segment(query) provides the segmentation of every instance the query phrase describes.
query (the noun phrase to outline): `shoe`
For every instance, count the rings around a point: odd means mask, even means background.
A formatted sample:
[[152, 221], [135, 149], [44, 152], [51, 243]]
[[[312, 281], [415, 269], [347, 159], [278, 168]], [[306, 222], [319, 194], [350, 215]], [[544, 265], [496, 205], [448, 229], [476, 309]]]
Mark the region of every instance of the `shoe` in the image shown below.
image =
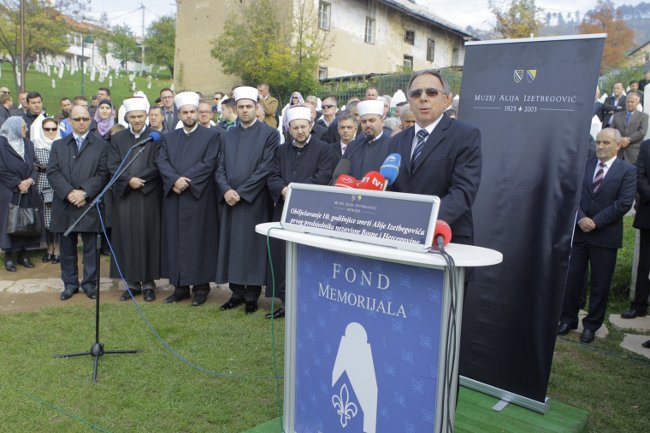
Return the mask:
[[650, 340], [648, 340], [642, 343], [642, 347], [650, 349]]
[[5, 260], [5, 269], [10, 272], [16, 272], [17, 270], [15, 263], [11, 260]]
[[53, 255], [52, 258], [51, 263], [54, 264], [59, 264], [61, 260], [60, 256], [58, 255]]
[[18, 263], [27, 268], [34, 268], [35, 266], [26, 255], [19, 259], [18, 258]]
[[272, 313], [267, 313], [265, 316], [266, 319], [271, 319], [271, 318], [275, 319], [284, 318], [285, 316], [285, 311], [284, 307], [280, 307]]
[[49, 253], [47, 253], [43, 255], [42, 260], [43, 263], [47, 263], [51, 261], [53, 259], [53, 255]]
[[230, 310], [239, 306], [244, 303], [244, 301], [240, 299], [235, 299], [231, 298], [230, 300], [223, 304], [220, 308], [220, 310], [224, 311], [226, 310]]
[[92, 299], [96, 299], [97, 297], [97, 292], [95, 288], [91, 287], [87, 288], [82, 288], [88, 298]]
[[111, 256], [111, 253], [109, 249], [102, 248], [100, 251], [100, 254], [103, 256]]
[[189, 299], [190, 298], [190, 294], [188, 293], [182, 294], [174, 292], [173, 294], [166, 298], [163, 302], [163, 303], [168, 304], [179, 302], [185, 299]]
[[132, 299], [131, 294], [134, 296], [137, 296], [141, 294], [141, 290], [137, 289], [130, 289], [130, 293], [129, 290], [125, 290], [118, 300], [123, 301], [127, 301]]
[[647, 315], [647, 311], [640, 311], [633, 308], [627, 308], [622, 314], [621, 312], [621, 317], [624, 319], [633, 319], [639, 317], [643, 317]]
[[143, 297], [144, 301], [149, 302], [155, 301], [156, 297], [154, 290], [149, 288], [148, 289], [144, 289], [143, 293]]
[[75, 293], [78, 293], [78, 289], [67, 288], [63, 290], [64, 291], [60, 294], [60, 298], [63, 302], [64, 301], [71, 298]]
[[558, 328], [557, 335], [567, 335], [571, 330], [576, 329], [576, 326], [571, 326], [569, 323], [565, 322], [561, 322]]
[[595, 336], [595, 331], [588, 329], [584, 329], [581, 335], [580, 340], [581, 342], [586, 343], [590, 343], [594, 340]]
[[199, 306], [205, 303], [207, 299], [207, 294], [195, 294], [191, 304], [193, 306]]
[[258, 305], [255, 301], [254, 303], [246, 303], [245, 308], [245, 313], [246, 315], [250, 315], [254, 313], [258, 310]]

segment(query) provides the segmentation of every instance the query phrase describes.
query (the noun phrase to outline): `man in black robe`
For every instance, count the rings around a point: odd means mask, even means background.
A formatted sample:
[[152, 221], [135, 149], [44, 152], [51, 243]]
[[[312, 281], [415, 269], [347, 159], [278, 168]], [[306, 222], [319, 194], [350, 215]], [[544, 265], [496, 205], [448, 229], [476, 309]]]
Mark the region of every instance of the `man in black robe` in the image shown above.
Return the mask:
[[193, 92], [181, 92], [175, 96], [175, 102], [183, 127], [169, 131], [164, 137], [157, 161], [163, 184], [162, 253], [162, 272], [175, 287], [174, 293], [165, 299], [164, 303], [174, 303], [190, 297], [190, 286], [193, 286], [194, 297], [191, 305], [196, 306], [205, 304], [210, 288], [209, 283], [214, 280], [214, 273], [217, 263], [217, 206], [215, 192], [214, 174], [221, 145], [219, 133], [215, 130], [202, 127], [198, 124], [199, 95]]
[[160, 139], [129, 151], [136, 143], [148, 137], [151, 129], [146, 126], [147, 110], [147, 100], [141, 97], [124, 99], [125, 115], [130, 127], [111, 136], [108, 167], [112, 175], [116, 173], [125, 159], [125, 165], [133, 159], [133, 162], [114, 184], [112, 190], [114, 197], [112, 208], [112, 229], [111, 240], [115, 256], [111, 263], [110, 277], [115, 278], [124, 278], [128, 287], [119, 299], [125, 301], [144, 292], [144, 300], [149, 302], [155, 300], [155, 280], [161, 278], [161, 229], [162, 207], [162, 184], [156, 161], [160, 148]]
[[347, 146], [344, 157], [350, 160], [351, 166], [350, 175], [360, 180], [364, 175], [370, 171], [378, 171], [388, 154], [388, 148], [390, 140], [390, 134], [383, 129], [384, 123], [383, 116], [384, 106], [383, 101], [377, 100], [366, 100], [358, 103], [359, 116], [361, 127], [364, 133], [359, 136], [351, 143]]
[[[83, 213], [85, 209], [102, 190], [109, 179], [107, 165], [108, 143], [95, 134], [90, 133], [90, 114], [84, 106], [74, 106], [71, 112], [70, 118], [73, 130], [72, 134], [53, 142], [47, 169], [48, 180], [54, 192], [50, 230], [54, 233], [64, 233], [73, 222]], [[61, 300], [68, 300], [79, 290], [77, 248], [78, 237], [81, 235], [83, 246], [83, 279], [80, 287], [90, 299], [97, 298], [96, 288], [98, 279], [96, 263], [97, 259], [97, 234], [100, 230], [98, 214], [94, 209], [83, 218], [69, 235], [60, 237], [61, 271], [64, 289], [60, 296]]]
[[[267, 183], [274, 204], [273, 221], [280, 221], [288, 188], [289, 183], [293, 182], [326, 185], [330, 180], [338, 160], [328, 144], [310, 135], [312, 119], [310, 108], [299, 106], [293, 106], [286, 111], [292, 141], [278, 147], [274, 160], [273, 169]], [[276, 311], [267, 314], [265, 318], [280, 318], [285, 316], [284, 305], [286, 280], [285, 269], [286, 265], [285, 242], [278, 239], [271, 239], [271, 256], [273, 268], [273, 273], [269, 272], [269, 277], [274, 276], [274, 281], [269, 280], [266, 286], [266, 296], [279, 298], [282, 304]]]
[[220, 216], [219, 257], [217, 271], [217, 282], [222, 283], [228, 282], [232, 291], [232, 298], [221, 306], [221, 310], [229, 310], [246, 303], [245, 312], [250, 315], [258, 309], [257, 301], [261, 292], [261, 286], [265, 283], [267, 266], [266, 239], [255, 232], [255, 225], [270, 221], [271, 202], [266, 180], [271, 172], [274, 157], [279, 141], [279, 132], [263, 122], [257, 120], [255, 112], [258, 98], [257, 89], [250, 87], [238, 87], [234, 92], [238, 117], [240, 121], [239, 125], [232, 127], [224, 136], [223, 148], [216, 176], [218, 195], [221, 199], [220, 204]]

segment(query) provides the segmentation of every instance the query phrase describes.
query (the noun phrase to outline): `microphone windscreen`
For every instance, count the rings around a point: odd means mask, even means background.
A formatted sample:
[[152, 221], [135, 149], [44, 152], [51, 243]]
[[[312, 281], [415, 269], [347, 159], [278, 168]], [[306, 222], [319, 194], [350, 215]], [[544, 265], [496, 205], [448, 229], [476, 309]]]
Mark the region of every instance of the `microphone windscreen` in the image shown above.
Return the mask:
[[447, 222], [443, 220], [437, 219], [434, 232], [434, 246], [436, 241], [440, 236], [443, 238], [443, 242], [444, 246], [448, 245], [452, 237], [452, 233], [451, 228]]
[[152, 138], [153, 141], [156, 142], [160, 141], [161, 137], [161, 134], [157, 131], [152, 131], [149, 133], [149, 137]]
[[394, 153], [389, 155], [385, 160], [380, 168], [380, 172], [388, 182], [388, 185], [392, 185], [398, 176], [401, 163], [401, 155], [398, 153]]
[[361, 180], [357, 186], [357, 188], [361, 189], [372, 190], [382, 190], [383, 192], [385, 181], [384, 177], [379, 172], [371, 171], [366, 174]]
[[351, 164], [350, 160], [346, 159], [341, 159], [336, 166], [333, 172], [332, 178], [337, 180], [340, 175], [346, 175], [350, 173], [351, 168]]
[[336, 187], [351, 188], [356, 188], [358, 182], [355, 178], [351, 176], [346, 174], [342, 174], [337, 177], [335, 185]]

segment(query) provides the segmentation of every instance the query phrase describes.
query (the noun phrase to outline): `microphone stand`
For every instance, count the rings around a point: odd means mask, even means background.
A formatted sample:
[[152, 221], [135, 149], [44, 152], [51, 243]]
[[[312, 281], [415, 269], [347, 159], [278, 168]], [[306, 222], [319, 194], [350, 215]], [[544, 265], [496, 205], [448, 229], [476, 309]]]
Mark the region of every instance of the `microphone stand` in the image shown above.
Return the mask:
[[[89, 351], [57, 355], [54, 355], [55, 358], [66, 358], [90, 355], [94, 358], [93, 371], [93, 383], [97, 383], [97, 378], [99, 358], [106, 354], [130, 354], [142, 352], [142, 349], [114, 350], [104, 350], [104, 344], [100, 342], [100, 270], [101, 231], [97, 233], [96, 252], [97, 284], [95, 310], [95, 341]], [[99, 217], [101, 220], [99, 205], [104, 196], [110, 189], [120, 176], [124, 173], [143, 152], [145, 143], [137, 143], [131, 147], [122, 161], [119, 169], [104, 188], [78, 218], [68, 228], [62, 236], [68, 236], [78, 224], [92, 209], [96, 209]], [[122, 166], [134, 149], [139, 146], [141, 147], [129, 162], [123, 168]]]

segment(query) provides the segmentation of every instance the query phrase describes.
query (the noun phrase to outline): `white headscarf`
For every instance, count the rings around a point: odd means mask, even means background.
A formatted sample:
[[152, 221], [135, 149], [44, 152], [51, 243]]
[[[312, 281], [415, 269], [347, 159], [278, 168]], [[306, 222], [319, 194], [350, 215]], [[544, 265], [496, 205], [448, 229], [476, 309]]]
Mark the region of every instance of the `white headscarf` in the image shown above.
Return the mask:
[[13, 149], [24, 159], [25, 155], [25, 150], [24, 139], [22, 129], [24, 122], [23, 118], [20, 116], [11, 116], [4, 122], [0, 128], [0, 136], [5, 137]]
[[[35, 135], [31, 136], [33, 142], [36, 149], [45, 149], [50, 152], [53, 141], [61, 138], [60, 131], [58, 127], [58, 123], [55, 119], [51, 118], [52, 117], [43, 119], [40, 123], [40, 128], [37, 129]], [[43, 128], [43, 123], [47, 120], [54, 122], [57, 126], [57, 131], [55, 139], [49, 139], [45, 134]]]

